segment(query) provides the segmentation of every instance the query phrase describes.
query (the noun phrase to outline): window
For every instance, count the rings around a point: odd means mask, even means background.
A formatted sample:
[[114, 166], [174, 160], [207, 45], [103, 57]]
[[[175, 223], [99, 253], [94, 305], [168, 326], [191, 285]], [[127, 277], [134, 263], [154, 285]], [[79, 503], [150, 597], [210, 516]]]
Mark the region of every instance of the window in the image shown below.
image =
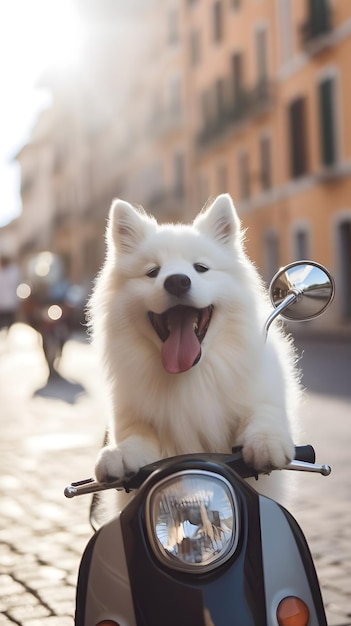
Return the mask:
[[169, 83], [169, 110], [172, 117], [177, 118], [181, 114], [182, 110], [182, 88], [181, 81], [179, 77], [173, 77]]
[[227, 171], [227, 167], [224, 163], [220, 163], [222, 164], [218, 165], [217, 172], [217, 184], [218, 194], [225, 193], [228, 191]]
[[270, 189], [272, 185], [271, 174], [271, 142], [270, 137], [266, 136], [261, 136], [260, 141], [260, 147], [261, 179], [262, 189], [266, 190]]
[[263, 272], [265, 281], [269, 283], [279, 268], [280, 264], [279, 260], [280, 256], [279, 245], [279, 239], [277, 234], [274, 230], [270, 230], [265, 233], [264, 240], [264, 272]]
[[334, 78], [328, 78], [319, 83], [319, 105], [320, 127], [321, 155], [321, 160], [324, 166], [332, 166], [337, 160], [335, 122], [335, 82]]
[[213, 119], [211, 91], [205, 91], [201, 96], [201, 106], [203, 123], [203, 127], [205, 128], [211, 125]]
[[345, 219], [340, 224], [338, 229], [341, 270], [341, 294], [342, 314], [345, 320], [351, 320], [351, 292], [350, 288], [351, 280], [351, 219]]
[[223, 29], [222, 2], [219, 0], [214, 3], [213, 8], [213, 40], [217, 43], [221, 41], [223, 37]]
[[204, 206], [208, 199], [209, 195], [209, 186], [208, 179], [205, 173], [200, 173], [198, 180], [198, 186], [199, 204], [200, 206]]
[[294, 239], [295, 255], [296, 260], [304, 260], [309, 258], [309, 239], [307, 231], [303, 229], [299, 228], [295, 233]]
[[234, 11], [238, 11], [241, 7], [241, 0], [230, 0], [230, 3], [231, 7]]
[[306, 133], [307, 129], [306, 120], [306, 107], [305, 98], [300, 97], [293, 101], [289, 106], [289, 120], [290, 142], [290, 168], [292, 178], [297, 178], [307, 173], [308, 166], [307, 159], [307, 140]]
[[168, 43], [171, 45], [177, 44], [179, 40], [178, 23], [178, 13], [176, 9], [171, 9], [168, 14]]
[[293, 52], [293, 30], [292, 13], [291, 0], [281, 0], [278, 2], [279, 20], [280, 45], [281, 57], [283, 63], [287, 62], [291, 59]]
[[158, 123], [162, 113], [161, 95], [159, 91], [155, 91], [152, 95], [151, 97], [150, 114], [150, 122], [151, 126]]
[[216, 103], [216, 107], [217, 119], [221, 119], [224, 113], [225, 108], [224, 95], [224, 80], [222, 79], [218, 79], [215, 84]]
[[236, 52], [238, 53], [233, 54], [231, 62], [232, 72], [232, 76], [234, 96], [234, 102], [238, 103], [243, 93], [243, 54], [240, 52]]
[[256, 31], [256, 53], [257, 75], [257, 83], [259, 84], [266, 83], [268, 74], [267, 51], [267, 33], [266, 28], [261, 28]]
[[240, 198], [243, 200], [248, 199], [250, 195], [250, 186], [249, 163], [249, 158], [247, 152], [242, 152], [239, 156], [238, 162], [239, 182], [239, 186]]
[[178, 197], [183, 197], [185, 190], [185, 158], [183, 153], [179, 152], [174, 154], [174, 188], [175, 192]]
[[162, 192], [164, 188], [164, 177], [162, 165], [161, 161], [155, 161], [148, 164], [141, 172], [139, 181], [135, 184], [137, 188], [139, 183], [140, 190], [142, 188], [146, 197], [155, 197], [159, 196]]
[[201, 59], [201, 44], [200, 35], [199, 31], [193, 31], [190, 36], [190, 50], [191, 64], [194, 66], [199, 64]]
[[328, 4], [328, 0], [308, 0], [308, 33], [309, 37], [314, 37], [329, 31], [331, 26], [330, 21], [330, 12]]

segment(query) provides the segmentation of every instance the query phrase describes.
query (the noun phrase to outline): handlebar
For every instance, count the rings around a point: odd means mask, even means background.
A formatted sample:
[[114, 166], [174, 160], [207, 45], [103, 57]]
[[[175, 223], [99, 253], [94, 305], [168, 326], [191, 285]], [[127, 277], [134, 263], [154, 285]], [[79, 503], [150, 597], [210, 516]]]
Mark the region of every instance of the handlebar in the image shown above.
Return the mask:
[[314, 464], [316, 459], [315, 451], [312, 445], [308, 444], [308, 445], [299, 446], [295, 446], [295, 453], [294, 460]]
[[331, 472], [331, 467], [325, 464], [321, 465], [315, 464], [315, 451], [312, 445], [306, 445], [302, 446], [295, 446], [295, 457], [293, 461], [287, 465], [284, 469], [289, 470], [301, 471], [305, 471], [319, 473], [324, 476], [329, 476]]
[[[135, 474], [111, 481], [101, 483], [92, 478], [75, 482], [65, 488], [64, 495], [68, 498], [72, 498], [79, 495], [89, 494], [111, 489], [122, 490], [128, 492], [141, 486], [144, 481], [156, 470], [160, 468], [166, 461], [182, 461], [192, 459], [205, 462], [208, 461], [221, 462], [227, 464], [243, 478], [253, 477], [258, 478], [258, 472], [253, 468], [245, 464], [241, 451], [241, 446], [232, 449], [232, 454], [201, 454], [183, 455], [169, 459], [163, 459], [143, 467]], [[328, 476], [331, 472], [330, 465], [319, 465], [315, 464], [315, 452], [313, 446], [309, 445], [295, 447], [295, 459], [282, 469], [298, 471], [303, 471], [319, 473], [324, 476]]]

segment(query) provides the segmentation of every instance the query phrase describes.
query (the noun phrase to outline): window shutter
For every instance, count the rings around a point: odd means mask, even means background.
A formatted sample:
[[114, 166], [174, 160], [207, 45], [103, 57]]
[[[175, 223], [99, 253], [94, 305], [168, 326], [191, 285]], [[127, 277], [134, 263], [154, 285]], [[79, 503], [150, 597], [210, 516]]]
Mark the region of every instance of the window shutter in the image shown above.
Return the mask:
[[289, 107], [290, 144], [291, 152], [291, 174], [293, 178], [299, 177], [307, 172], [307, 145], [306, 134], [305, 111], [305, 102], [304, 98], [298, 98], [291, 103]]
[[334, 92], [334, 79], [328, 79], [319, 84], [320, 125], [321, 147], [322, 155], [321, 153], [322, 163], [326, 166], [330, 166], [334, 164], [336, 160], [335, 138], [334, 117], [334, 100], [333, 96]]

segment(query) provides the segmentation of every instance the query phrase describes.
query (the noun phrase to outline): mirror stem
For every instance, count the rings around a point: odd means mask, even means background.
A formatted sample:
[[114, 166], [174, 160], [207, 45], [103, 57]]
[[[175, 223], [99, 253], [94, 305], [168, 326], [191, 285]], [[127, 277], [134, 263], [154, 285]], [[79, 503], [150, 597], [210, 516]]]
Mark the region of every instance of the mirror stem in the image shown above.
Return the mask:
[[299, 289], [291, 289], [287, 296], [284, 299], [271, 313], [267, 319], [265, 323], [264, 329], [265, 335], [265, 339], [267, 341], [268, 331], [273, 321], [286, 309], [297, 301], [302, 294]]

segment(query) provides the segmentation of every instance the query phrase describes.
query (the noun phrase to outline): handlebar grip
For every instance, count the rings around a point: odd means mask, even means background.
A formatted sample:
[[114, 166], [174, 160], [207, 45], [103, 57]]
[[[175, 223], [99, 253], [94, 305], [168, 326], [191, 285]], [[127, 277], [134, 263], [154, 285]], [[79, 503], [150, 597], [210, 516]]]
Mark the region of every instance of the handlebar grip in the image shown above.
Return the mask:
[[316, 455], [315, 456], [315, 451], [312, 445], [306, 445], [302, 446], [296, 446], [295, 449], [295, 460], [310, 463], [315, 463]]

